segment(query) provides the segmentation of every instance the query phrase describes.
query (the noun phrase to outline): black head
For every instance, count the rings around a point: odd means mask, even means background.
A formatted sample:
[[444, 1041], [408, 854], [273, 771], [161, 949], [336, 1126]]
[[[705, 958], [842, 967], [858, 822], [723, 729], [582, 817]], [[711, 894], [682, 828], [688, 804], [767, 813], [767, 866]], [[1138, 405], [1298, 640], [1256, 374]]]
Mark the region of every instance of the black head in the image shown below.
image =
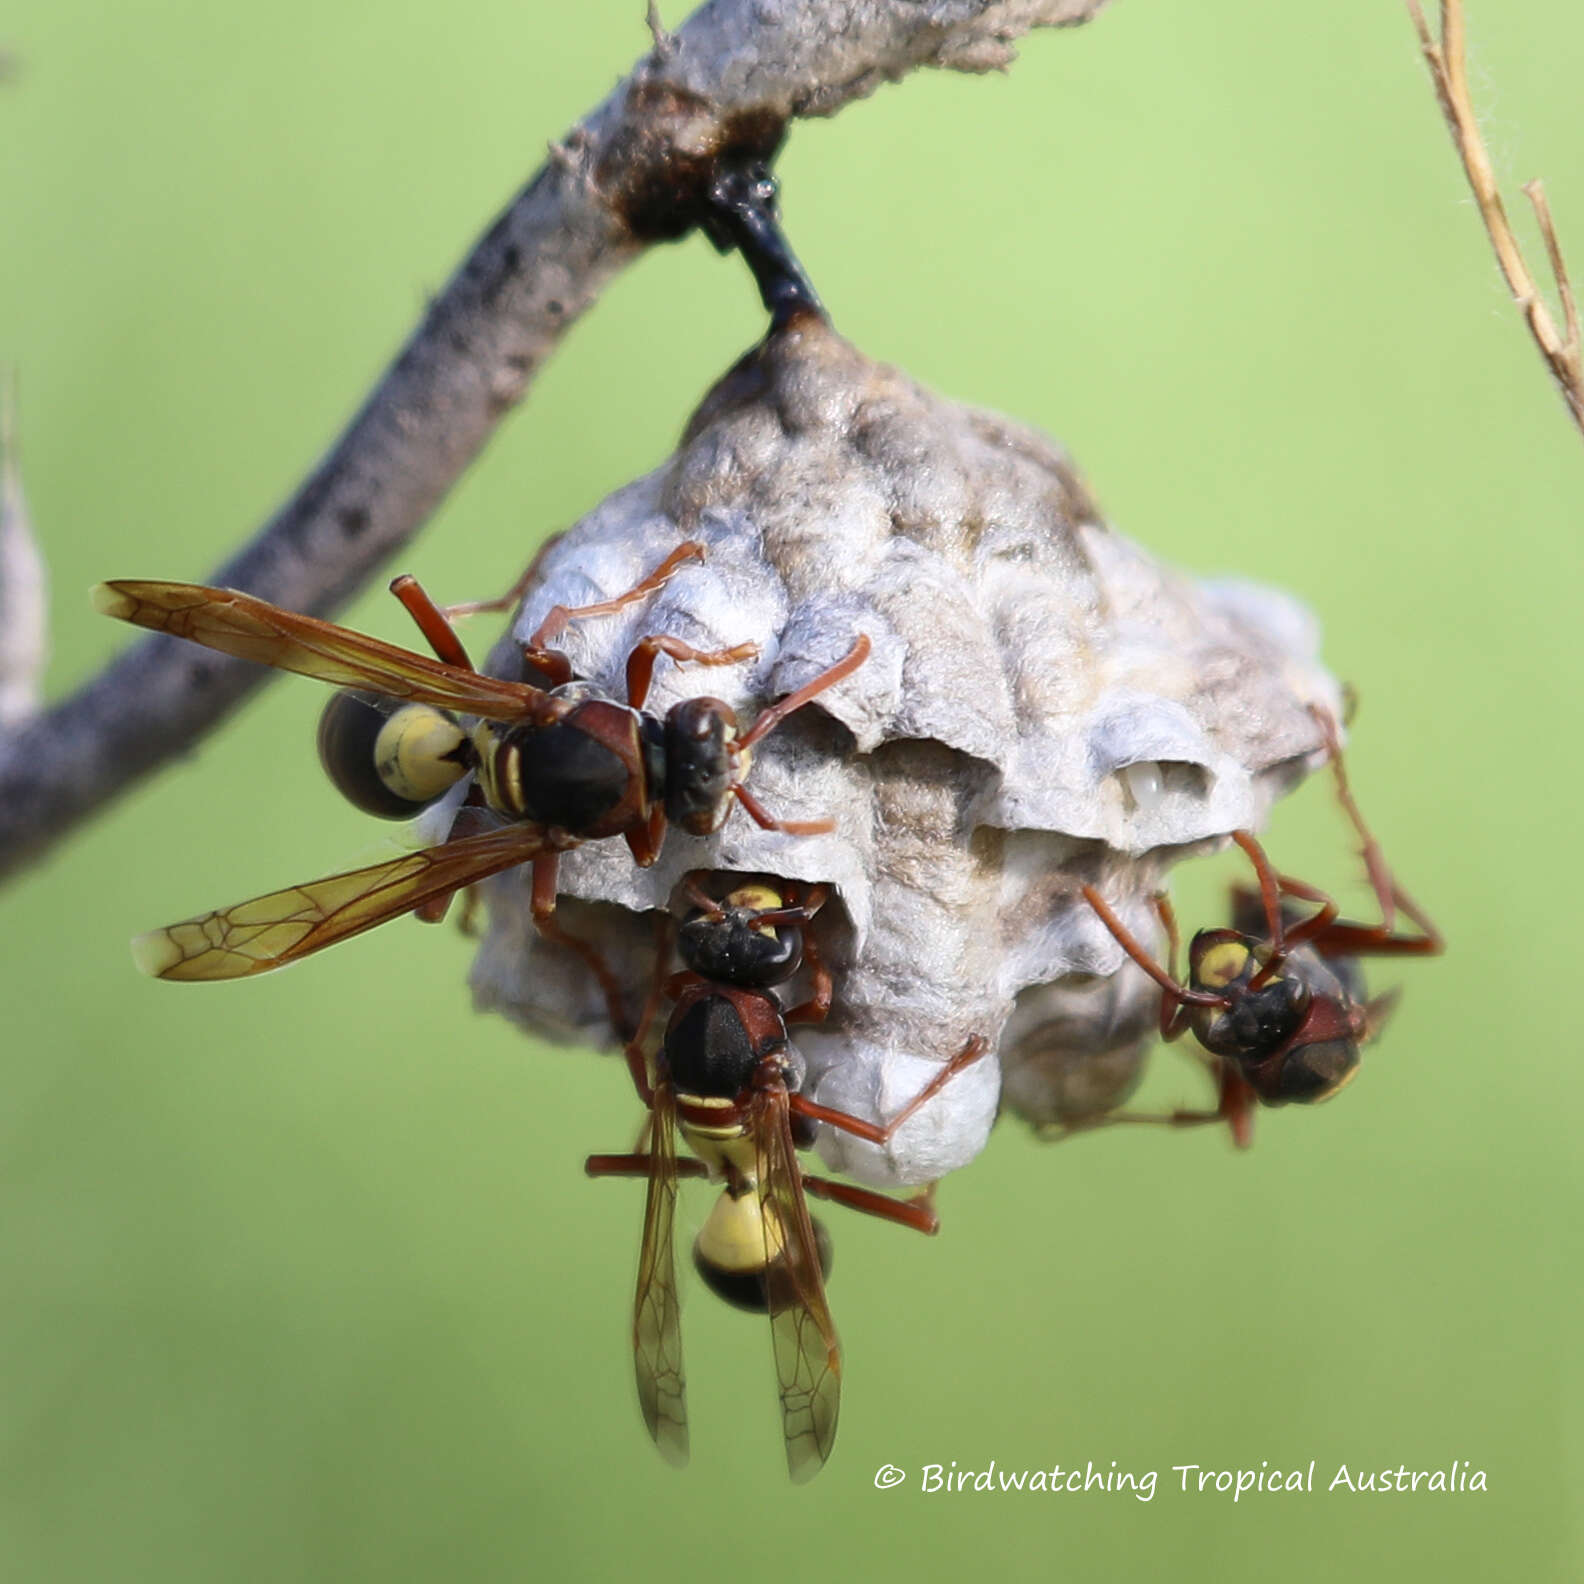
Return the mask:
[[1223, 995], [1225, 1005], [1196, 1008], [1193, 1027], [1204, 1048], [1233, 1061], [1264, 1104], [1313, 1103], [1334, 1095], [1357, 1073], [1364, 1009], [1351, 996], [1346, 982], [1312, 948], [1298, 947], [1282, 963], [1278, 972], [1260, 983], [1272, 957], [1269, 945], [1232, 930], [1211, 930], [1197, 934], [1190, 948], [1191, 987]]
[[665, 718], [665, 804], [667, 819], [691, 835], [708, 835], [721, 828], [730, 810], [732, 789], [740, 774], [735, 746], [739, 730], [734, 710], [721, 700], [701, 697], [682, 701], [671, 708]]
[[316, 740], [322, 766], [335, 787], [357, 808], [382, 818], [409, 819], [436, 800], [473, 766], [473, 746], [454, 717], [438, 709], [358, 690], [340, 690], [330, 698], [320, 718]]
[[707, 979], [745, 988], [765, 988], [785, 982], [797, 972], [804, 954], [802, 925], [787, 920], [769, 926], [759, 922], [762, 915], [785, 909], [784, 897], [768, 886], [744, 886], [734, 891], [714, 908], [695, 908], [679, 927], [677, 944], [680, 956], [687, 968]]
[[1269, 950], [1254, 938], [1229, 930], [1208, 930], [1197, 933], [1189, 947], [1190, 983], [1192, 990], [1222, 995], [1223, 1005], [1196, 1007], [1192, 1024], [1202, 1045], [1214, 1054], [1244, 1062], [1268, 1058], [1297, 1033], [1310, 1003], [1310, 989], [1302, 977], [1288, 972], [1278, 973], [1262, 983], [1255, 983], [1270, 960]]

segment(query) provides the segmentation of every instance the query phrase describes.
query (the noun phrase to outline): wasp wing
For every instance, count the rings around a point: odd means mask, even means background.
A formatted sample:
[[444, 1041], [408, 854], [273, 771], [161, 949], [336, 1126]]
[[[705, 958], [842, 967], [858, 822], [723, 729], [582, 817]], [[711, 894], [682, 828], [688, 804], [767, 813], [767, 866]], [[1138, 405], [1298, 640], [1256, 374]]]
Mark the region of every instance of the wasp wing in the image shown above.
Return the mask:
[[543, 828], [533, 824], [516, 824], [492, 832], [445, 843], [360, 870], [311, 881], [138, 936], [131, 944], [136, 965], [148, 975], [173, 980], [225, 980], [251, 976], [299, 959], [372, 928], [429, 901], [532, 858], [544, 850]]
[[839, 1345], [825, 1295], [818, 1249], [806, 1202], [791, 1126], [787, 1091], [777, 1085], [757, 1096], [753, 1122], [766, 1243], [766, 1289], [783, 1415], [783, 1428], [789, 1473], [795, 1483], [811, 1479], [828, 1458], [835, 1439], [840, 1391]]
[[674, 1215], [677, 1196], [676, 1118], [674, 1093], [667, 1082], [654, 1088], [649, 1131], [650, 1171], [634, 1311], [633, 1340], [637, 1388], [645, 1423], [663, 1457], [677, 1467], [687, 1463], [689, 1452], [681, 1333], [674, 1261]]
[[451, 665], [313, 617], [293, 613], [241, 592], [181, 583], [123, 580], [99, 584], [91, 595], [97, 611], [152, 630], [178, 636], [236, 657], [331, 683], [491, 719], [515, 721], [528, 717], [546, 700], [540, 690]]

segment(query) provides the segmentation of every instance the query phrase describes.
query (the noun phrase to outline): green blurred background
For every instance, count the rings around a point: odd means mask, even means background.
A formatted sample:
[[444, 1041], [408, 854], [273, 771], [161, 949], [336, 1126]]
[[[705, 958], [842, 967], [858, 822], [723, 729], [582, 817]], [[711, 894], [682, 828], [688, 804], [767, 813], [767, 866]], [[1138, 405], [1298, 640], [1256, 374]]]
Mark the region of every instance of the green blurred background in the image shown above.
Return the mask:
[[[1401, 969], [1409, 993], [1360, 1082], [1334, 1107], [1262, 1117], [1249, 1155], [1217, 1135], [1103, 1134], [1048, 1148], [1007, 1122], [979, 1162], [944, 1185], [937, 1243], [843, 1216], [832, 1296], [848, 1362], [842, 1433], [831, 1466], [806, 1490], [786, 1485], [763, 1328], [692, 1293], [686, 1316], [696, 1456], [683, 1476], [660, 1464], [637, 1422], [625, 1340], [642, 1189], [583, 1180], [585, 1151], [626, 1147], [636, 1112], [615, 1064], [540, 1048], [469, 1010], [462, 938], [402, 923], [262, 982], [193, 990], [139, 980], [125, 941], [150, 925], [369, 857], [380, 836], [323, 785], [309, 746], [322, 690], [287, 682], [0, 897], [0, 1504], [0, 1575], [9, 1581], [694, 1577], [702, 1566], [788, 1578], [955, 1579], [978, 1559], [1002, 1576], [1249, 1578], [1580, 1576], [1577, 1135], [1584, 1111], [1578, 1047], [1580, 446], [1499, 284], [1398, 4], [1127, 3], [1080, 30], [1030, 39], [1010, 77], [921, 76], [794, 136], [781, 165], [791, 232], [845, 333], [938, 389], [1040, 424], [1068, 442], [1119, 527], [1189, 568], [1250, 574], [1301, 593], [1325, 620], [1330, 661], [1362, 691], [1352, 770], [1394, 862], [1447, 928], [1449, 956]], [[22, 72], [0, 91], [0, 358], [18, 368], [26, 487], [53, 573], [51, 691], [69, 688], [127, 640], [83, 596], [103, 576], [201, 577], [281, 498], [334, 433], [464, 250], [559, 135], [646, 47], [640, 3], [219, 7], [196, 0], [21, 0], [0, 23]], [[762, 326], [746, 276], [697, 240], [649, 255], [610, 290], [402, 565], [450, 600], [501, 587], [536, 541], [666, 454], [693, 400]], [[1473, 15], [1473, 70], [1504, 179], [1541, 175], [1584, 274], [1583, 13], [1559, 0], [1485, 0]], [[1216, 1496], [1112, 1496], [920, 1495], [921, 1464], [1248, 1467], [1483, 1467], [1488, 1494]], [[1358, 900], [1348, 842], [1319, 784], [1279, 811], [1272, 842], [1287, 867]], [[1185, 916], [1218, 917], [1226, 860], [1181, 875]], [[1152, 1098], [1197, 1099], [1193, 1073], [1173, 1053], [1157, 1064]], [[371, 593], [348, 619], [407, 641], [391, 601]], [[880, 1463], [909, 1470], [905, 1488], [874, 1489]]]

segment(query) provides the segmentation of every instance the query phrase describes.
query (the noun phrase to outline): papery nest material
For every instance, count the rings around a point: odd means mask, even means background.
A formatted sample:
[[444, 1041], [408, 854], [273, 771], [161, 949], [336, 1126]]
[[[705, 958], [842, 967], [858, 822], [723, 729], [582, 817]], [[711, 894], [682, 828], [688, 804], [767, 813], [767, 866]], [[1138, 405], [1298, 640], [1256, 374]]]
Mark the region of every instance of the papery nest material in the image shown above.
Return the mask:
[[[818, 320], [803, 317], [745, 356], [707, 395], [670, 460], [605, 501], [553, 545], [493, 669], [520, 672], [518, 647], [554, 604], [589, 605], [633, 587], [683, 540], [700, 540], [708, 554], [636, 608], [572, 626], [562, 643], [577, 670], [621, 696], [624, 658], [642, 635], [665, 632], [706, 650], [755, 641], [758, 659], [723, 669], [662, 665], [649, 707], [704, 693], [726, 698], [745, 721], [843, 656], [861, 631], [873, 641], [869, 661], [762, 743], [748, 780], [756, 797], [780, 818], [836, 820], [828, 836], [765, 832], [737, 813], [710, 839], [671, 833], [659, 864], [641, 871], [618, 842], [591, 843], [561, 862], [562, 922], [602, 948], [637, 1005], [656, 977], [654, 911], [670, 909], [689, 870], [765, 873], [833, 888], [817, 930], [836, 982], [835, 1006], [823, 1027], [794, 1031], [816, 1101], [876, 1121], [892, 1116], [974, 1034], [998, 1043], [1020, 996], [1046, 1004], [1120, 969], [1125, 954], [1077, 890], [1095, 883], [1143, 939], [1155, 931], [1148, 899], [1173, 861], [1263, 823], [1272, 803], [1326, 757], [1312, 705], [1337, 713], [1340, 692], [1319, 662], [1314, 622], [1288, 597], [1247, 585], [1196, 582], [1164, 567], [1105, 525], [1069, 458], [1047, 438], [1003, 418], [949, 402], [867, 358]], [[607, 1043], [615, 1038], [602, 994], [581, 963], [534, 932], [525, 872], [490, 883], [491, 922], [471, 975], [477, 1003], [544, 1035]], [[878, 1185], [927, 1183], [966, 1163], [982, 1148], [998, 1109], [1000, 1064], [986, 1059], [957, 1076], [881, 1149], [824, 1127], [818, 1148], [830, 1167]], [[1028, 1040], [1042, 1019], [1023, 1015], [1008, 1102], [1038, 1122], [1060, 1108]], [[1114, 1022], [1062, 1015], [1076, 1042], [1062, 1079], [1091, 1037], [1102, 1055], [1120, 1044]]]

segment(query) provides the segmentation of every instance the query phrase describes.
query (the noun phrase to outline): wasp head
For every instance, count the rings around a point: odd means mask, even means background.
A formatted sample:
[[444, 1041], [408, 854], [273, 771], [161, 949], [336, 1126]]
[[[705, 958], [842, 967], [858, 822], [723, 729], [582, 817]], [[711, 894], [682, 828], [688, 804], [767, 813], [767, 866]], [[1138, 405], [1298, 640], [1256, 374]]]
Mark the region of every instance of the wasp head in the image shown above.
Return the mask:
[[717, 698], [699, 697], [681, 701], [667, 712], [664, 729], [665, 807], [668, 820], [690, 834], [709, 835], [721, 828], [730, 810], [733, 789], [745, 770], [737, 750], [738, 724], [733, 708]]
[[763, 922], [764, 915], [783, 912], [785, 899], [770, 886], [752, 885], [736, 889], [722, 901], [693, 909], [678, 930], [678, 951], [686, 967], [705, 978], [745, 988], [766, 988], [784, 982], [797, 972], [803, 957], [803, 932], [799, 923], [783, 918], [771, 923]]

